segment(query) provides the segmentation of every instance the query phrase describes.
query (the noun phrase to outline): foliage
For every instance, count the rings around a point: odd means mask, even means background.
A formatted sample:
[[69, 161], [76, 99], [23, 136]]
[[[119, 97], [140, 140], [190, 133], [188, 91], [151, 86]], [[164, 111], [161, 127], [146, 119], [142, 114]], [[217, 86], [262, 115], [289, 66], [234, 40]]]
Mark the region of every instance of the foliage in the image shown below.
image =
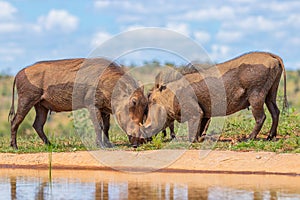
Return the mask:
[[250, 134], [254, 125], [254, 120], [249, 118], [249, 115], [244, 112], [237, 113], [235, 116], [229, 117], [225, 125], [224, 130], [221, 136], [219, 141], [214, 149], [225, 150], [254, 151], [262, 151], [285, 152], [300, 152], [300, 115], [293, 108], [289, 110], [289, 114], [281, 114], [278, 128], [277, 139], [270, 141], [266, 140], [272, 123], [270, 114], [267, 113], [267, 118], [263, 127], [261, 131], [258, 135], [257, 139], [253, 140], [246, 140], [246, 136]]
[[[271, 116], [266, 109], [267, 118], [263, 127], [256, 140], [246, 141], [246, 137], [250, 134], [255, 123], [250, 110], [244, 110], [226, 118], [226, 121], [218, 141], [210, 135], [203, 142], [190, 144], [187, 141], [187, 129], [185, 125], [175, 123], [176, 140], [171, 141], [169, 135], [164, 139], [161, 133], [154, 137], [152, 141], [139, 147], [138, 151], [161, 149], [177, 149], [181, 148], [190, 149], [196, 149], [211, 148], [219, 150], [250, 151], [263, 151], [300, 153], [300, 91], [296, 88], [300, 88], [299, 77], [298, 72], [288, 72], [287, 90], [290, 107], [288, 115], [281, 112], [277, 139], [273, 141], [265, 141], [271, 125]], [[86, 111], [83, 110], [76, 114], [77, 118], [73, 115], [69, 113], [53, 113], [49, 116], [45, 126], [45, 131], [52, 144], [51, 151], [56, 152], [69, 151], [69, 152], [89, 149], [94, 145], [87, 146], [85, 142], [84, 138], [88, 138], [90, 143], [94, 143], [95, 136], [92, 124]], [[10, 146], [10, 124], [7, 119], [7, 117], [11, 103], [12, 87], [13, 78], [6, 76], [0, 76], [0, 93], [1, 97], [0, 112], [0, 152], [28, 153], [31, 152], [48, 152], [49, 148], [43, 144], [41, 140], [32, 127], [35, 116], [35, 112], [32, 109], [19, 128], [18, 135], [18, 142], [19, 150], [15, 151]], [[129, 144], [127, 136], [120, 128], [112, 117], [110, 131], [110, 139], [115, 146], [111, 149], [134, 150]], [[153, 63], [145, 63], [151, 68], [137, 68], [131, 72], [137, 77], [143, 77], [142, 80], [147, 80], [147, 73], [158, 73], [160, 63]], [[278, 105], [282, 106], [283, 82], [281, 80], [278, 96]]]

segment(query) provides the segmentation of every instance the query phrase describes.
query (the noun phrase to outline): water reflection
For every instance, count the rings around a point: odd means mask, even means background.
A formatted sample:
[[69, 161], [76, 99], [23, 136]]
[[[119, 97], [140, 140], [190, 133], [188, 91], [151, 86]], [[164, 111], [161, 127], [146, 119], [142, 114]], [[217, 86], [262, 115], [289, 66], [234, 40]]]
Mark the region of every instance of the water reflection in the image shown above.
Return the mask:
[[[221, 181], [220, 184], [205, 185], [197, 184], [197, 182], [181, 181], [172, 181], [172, 176], [169, 181], [163, 182], [159, 181], [159, 175], [156, 181], [149, 181], [131, 178], [127, 181], [123, 179], [120, 180], [116, 178], [100, 180], [94, 179], [94, 181], [89, 181], [74, 177], [71, 178], [67, 177], [54, 178], [51, 184], [46, 177], [8, 176], [4, 177], [0, 177], [0, 199], [34, 199], [38, 200], [43, 199], [126, 199], [164, 199], [168, 200], [175, 199], [248, 199], [258, 200], [261, 199], [300, 199], [300, 188], [278, 188], [275, 185], [270, 188], [262, 188], [259, 184], [250, 186], [234, 185], [229, 184], [224, 186]], [[228, 180], [230, 183], [230, 176]]]
[[11, 199], [14, 200], [16, 199], [16, 178], [15, 177], [11, 177], [10, 179], [10, 183], [11, 195]]

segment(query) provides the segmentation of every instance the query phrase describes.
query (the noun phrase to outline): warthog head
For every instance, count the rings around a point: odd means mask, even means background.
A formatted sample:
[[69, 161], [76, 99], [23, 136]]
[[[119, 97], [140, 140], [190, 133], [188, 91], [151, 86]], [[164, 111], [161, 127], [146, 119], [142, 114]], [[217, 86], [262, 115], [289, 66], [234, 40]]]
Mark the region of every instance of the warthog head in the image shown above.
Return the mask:
[[144, 142], [143, 138], [140, 134], [140, 127], [143, 121], [145, 111], [147, 107], [147, 99], [144, 94], [144, 87], [137, 84], [131, 77], [124, 75], [119, 81], [114, 90], [112, 100], [112, 105], [113, 111], [120, 126], [127, 134], [129, 140], [133, 146], [133, 147], [137, 147], [139, 144]]
[[198, 103], [194, 92], [188, 81], [183, 77], [181, 73], [175, 71], [171, 71], [164, 74], [158, 74], [155, 80], [155, 85], [148, 97], [148, 107], [147, 118], [145, 122], [140, 129], [140, 135], [146, 138], [150, 138], [151, 136], [156, 134], [166, 127], [175, 120], [180, 122], [184, 122], [188, 120], [193, 116], [197, 116], [198, 108]]
[[152, 89], [150, 94], [148, 96], [148, 100], [147, 117], [145, 123], [141, 126], [140, 130], [140, 134], [142, 138], [150, 138], [151, 136], [156, 134], [166, 127], [166, 125], [171, 121], [173, 121], [177, 104], [175, 94], [168, 88], [165, 85], [161, 84], [156, 84], [156, 86]]

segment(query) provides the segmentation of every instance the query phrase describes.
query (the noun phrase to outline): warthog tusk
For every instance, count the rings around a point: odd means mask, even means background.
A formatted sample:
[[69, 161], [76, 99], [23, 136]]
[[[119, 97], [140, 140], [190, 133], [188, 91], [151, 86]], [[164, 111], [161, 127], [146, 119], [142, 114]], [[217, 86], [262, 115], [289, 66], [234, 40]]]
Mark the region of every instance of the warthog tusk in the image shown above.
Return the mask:
[[139, 126], [143, 126], [143, 124], [141, 123], [139, 123]]

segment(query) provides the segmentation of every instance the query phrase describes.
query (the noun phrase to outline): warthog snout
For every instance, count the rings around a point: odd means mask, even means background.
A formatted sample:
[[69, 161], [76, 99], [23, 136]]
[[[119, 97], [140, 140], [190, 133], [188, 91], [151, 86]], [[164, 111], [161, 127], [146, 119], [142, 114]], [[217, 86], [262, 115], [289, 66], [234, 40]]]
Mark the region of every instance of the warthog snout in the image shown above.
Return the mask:
[[140, 145], [146, 143], [146, 139], [142, 137], [138, 138], [140, 137], [134, 137], [136, 136], [129, 135], [128, 138], [133, 148], [136, 148]]

